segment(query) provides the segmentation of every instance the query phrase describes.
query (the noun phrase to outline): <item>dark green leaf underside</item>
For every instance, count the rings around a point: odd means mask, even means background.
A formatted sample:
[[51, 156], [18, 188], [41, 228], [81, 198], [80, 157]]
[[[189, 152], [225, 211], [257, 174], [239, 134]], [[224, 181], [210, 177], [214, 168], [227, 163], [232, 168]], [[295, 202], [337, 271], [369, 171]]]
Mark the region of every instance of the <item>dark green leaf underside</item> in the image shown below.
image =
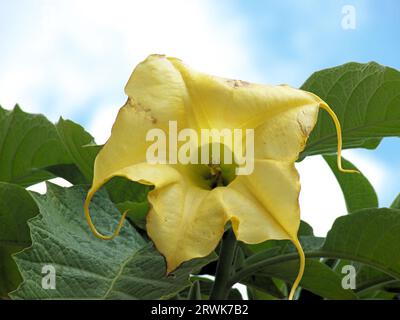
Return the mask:
[[[15, 259], [22, 274], [24, 281], [18, 290], [11, 294], [12, 298], [25, 299], [62, 299], [66, 298], [91, 299], [153, 299], [169, 297], [191, 284], [188, 280], [189, 275], [216, 257], [211, 256], [207, 258], [197, 259], [183, 265], [173, 275], [167, 276], [164, 258], [127, 223], [126, 223], [118, 237], [111, 241], [100, 240], [94, 237], [88, 227], [83, 215], [83, 202], [87, 191], [82, 187], [76, 187], [65, 189], [49, 184], [47, 194], [43, 196], [36, 195], [35, 199], [40, 209], [40, 215], [29, 222], [33, 242], [31, 247], [16, 255]], [[106, 234], [112, 233], [121, 215], [103, 191], [93, 198], [91, 209], [94, 223], [100, 231]], [[56, 268], [56, 290], [46, 290], [41, 287], [42, 275], [42, 267], [49, 264]]]

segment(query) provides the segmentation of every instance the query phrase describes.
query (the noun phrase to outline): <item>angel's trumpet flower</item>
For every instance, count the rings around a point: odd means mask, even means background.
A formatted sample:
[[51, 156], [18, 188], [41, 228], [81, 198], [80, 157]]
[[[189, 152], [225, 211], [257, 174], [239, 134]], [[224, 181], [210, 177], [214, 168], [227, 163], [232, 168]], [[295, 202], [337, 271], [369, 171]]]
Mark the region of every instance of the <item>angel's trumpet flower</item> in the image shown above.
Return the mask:
[[[338, 168], [343, 171], [341, 164], [341, 129], [337, 117], [327, 104], [314, 94], [286, 86], [277, 86], [254, 84], [242, 81], [225, 79], [194, 71], [177, 59], [153, 54], [135, 68], [125, 88], [128, 100], [120, 110], [112, 129], [111, 136], [98, 155], [95, 162], [93, 183], [85, 203], [85, 214], [92, 232], [100, 239], [112, 239], [119, 233], [125, 217], [125, 213], [114, 235], [105, 236], [98, 232], [92, 223], [89, 212], [89, 204], [95, 192], [115, 175], [155, 187], [148, 195], [151, 208], [147, 216], [147, 232], [157, 248], [166, 258], [168, 274], [183, 262], [198, 257], [204, 257], [214, 250], [223, 235], [225, 224], [230, 220], [237, 239], [247, 243], [255, 244], [271, 239], [289, 239], [297, 248], [300, 259], [300, 269], [289, 296], [291, 300], [304, 272], [305, 256], [297, 236], [300, 223], [299, 195], [300, 189], [299, 176], [294, 165], [317, 120], [319, 108], [326, 110], [332, 118], [336, 126], [338, 139]], [[152, 129], [159, 129], [168, 134], [171, 121], [175, 122], [178, 130], [189, 128], [200, 136], [202, 129], [252, 130], [254, 134], [254, 149], [253, 172], [247, 175], [235, 174], [238, 164], [234, 162], [229, 165], [213, 161], [209, 164], [184, 164], [171, 161], [172, 153], [164, 154], [166, 161], [161, 164], [149, 163], [145, 157], [152, 142], [145, 138]], [[167, 138], [166, 142], [171, 149], [175, 143]], [[236, 154], [233, 158], [239, 158], [243, 155]], [[198, 148], [204, 146], [198, 141]], [[234, 147], [229, 152], [236, 152]]]

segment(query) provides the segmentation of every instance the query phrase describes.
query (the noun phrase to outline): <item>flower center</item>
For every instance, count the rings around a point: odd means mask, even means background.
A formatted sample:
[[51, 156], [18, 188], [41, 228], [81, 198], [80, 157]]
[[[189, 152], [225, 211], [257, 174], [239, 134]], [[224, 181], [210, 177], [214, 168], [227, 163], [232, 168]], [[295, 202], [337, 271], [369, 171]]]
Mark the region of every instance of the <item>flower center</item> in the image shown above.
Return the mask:
[[236, 166], [233, 164], [228, 165], [220, 164], [210, 164], [208, 165], [210, 174], [204, 178], [211, 190], [217, 187], [226, 186], [230, 184], [235, 178], [236, 177], [235, 170]]
[[220, 151], [218, 156], [216, 156], [211, 153], [212, 149], [212, 145], [210, 143], [210, 154], [208, 164], [190, 164], [186, 165], [186, 169], [191, 180], [198, 186], [204, 189], [209, 190], [219, 187], [223, 187], [229, 185], [236, 177], [236, 171], [237, 165], [234, 161], [234, 157], [231, 150], [222, 144], [218, 147]]

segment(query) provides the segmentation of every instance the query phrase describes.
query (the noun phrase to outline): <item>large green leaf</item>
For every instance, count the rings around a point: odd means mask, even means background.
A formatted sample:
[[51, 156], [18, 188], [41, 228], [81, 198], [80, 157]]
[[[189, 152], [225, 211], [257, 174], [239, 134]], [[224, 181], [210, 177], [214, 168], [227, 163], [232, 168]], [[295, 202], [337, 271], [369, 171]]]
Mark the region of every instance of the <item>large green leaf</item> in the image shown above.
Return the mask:
[[43, 168], [59, 164], [64, 164], [71, 163], [70, 158], [61, 144], [54, 125], [46, 119], [43, 115], [29, 114], [24, 112], [17, 106], [11, 111], [5, 110], [0, 107], [0, 181], [15, 183], [24, 186], [28, 186], [50, 178], [55, 177], [50, 173], [42, 169]]
[[[11, 298], [28, 299], [79, 298], [86, 299], [152, 299], [170, 297], [190, 285], [188, 278], [190, 274], [212, 260], [214, 256], [193, 260], [183, 265], [172, 275], [166, 277], [166, 268], [164, 259], [150, 244], [145, 242], [133, 227], [126, 223], [118, 237], [111, 241], [100, 240], [94, 237], [88, 227], [83, 214], [83, 203], [87, 191], [82, 187], [74, 187], [66, 189], [48, 184], [46, 195], [34, 195], [40, 210], [40, 215], [29, 222], [32, 239], [32, 247], [17, 254], [15, 258], [24, 280], [20, 288], [11, 294]], [[94, 223], [100, 231], [106, 234], [112, 233], [118, 223], [120, 214], [104, 192], [100, 192], [94, 197], [91, 208]], [[46, 265], [52, 265], [56, 271], [56, 290], [44, 290], [41, 285], [43, 275], [42, 268]]]
[[390, 288], [391, 284], [400, 283], [400, 280], [397, 280], [381, 271], [367, 265], [357, 262], [350, 261], [343, 258], [335, 267], [336, 270], [340, 272], [344, 266], [352, 265], [356, 271], [356, 287], [355, 292], [361, 297], [365, 299], [368, 298], [375, 298], [377, 291], [384, 291]]
[[[328, 234], [324, 244], [320, 249], [305, 248], [307, 260], [317, 258], [324, 258], [340, 259], [364, 265], [366, 267], [365, 272], [360, 278], [360, 287], [358, 291], [365, 291], [368, 287], [380, 288], [380, 284], [385, 285], [399, 283], [400, 277], [400, 210], [383, 208], [371, 208], [361, 210], [337, 219]], [[247, 264], [232, 277], [231, 283], [239, 282], [243, 279], [247, 279], [251, 275], [268, 269], [273, 270], [279, 265], [278, 271], [283, 269], [286, 264], [299, 259], [296, 252], [290, 252], [278, 254], [271, 249], [268, 249], [272, 251], [270, 256], [266, 255], [261, 259], [253, 259], [254, 263]], [[374, 269], [373, 273], [366, 271]]]
[[[352, 290], [344, 289], [341, 284], [342, 276], [331, 269], [325, 264], [314, 259], [307, 259], [306, 262], [305, 271], [302, 279], [300, 283], [300, 286], [322, 297], [329, 299], [336, 299], [340, 300], [357, 299], [357, 297]], [[289, 283], [293, 283], [298, 273], [299, 268], [298, 261], [290, 261], [286, 262], [278, 263], [263, 269], [256, 274], [278, 278], [284, 280]]]
[[[329, 299], [356, 299], [357, 297], [352, 290], [346, 290], [342, 288], [341, 283], [342, 277], [323, 263], [311, 259], [307, 259], [305, 272], [300, 285], [313, 293]], [[290, 260], [272, 264], [258, 270], [251, 276], [243, 279], [242, 283], [261, 289], [275, 296], [274, 291], [271, 291], [270, 287], [265, 285], [265, 281], [268, 277], [277, 278], [292, 284], [296, 277], [299, 269], [298, 261]], [[282, 255], [290, 253], [298, 254], [295, 248], [289, 241], [270, 241], [264, 242], [265, 246], [270, 243], [271, 247], [266, 248], [262, 252], [260, 246], [250, 245], [252, 250], [256, 249], [256, 253], [246, 260], [245, 264], [252, 264]], [[311, 236], [302, 236], [300, 239], [302, 246], [305, 251], [312, 251], [319, 250], [325, 239]]]
[[[243, 280], [241, 283], [245, 284], [247, 287], [249, 295], [251, 295], [253, 300], [266, 300], [285, 299], [287, 295], [287, 287], [286, 283], [278, 279], [274, 279], [268, 275], [264, 275], [260, 272], [248, 278]], [[280, 286], [279, 288], [277, 282], [279, 282]]]
[[385, 283], [391, 280], [400, 280], [400, 210], [392, 209], [383, 208], [379, 209], [364, 209], [350, 215], [341, 217], [336, 220], [331, 230], [328, 234], [324, 245], [322, 251], [329, 255], [343, 258], [361, 263], [366, 266], [358, 273], [357, 280], [361, 290], [365, 290], [369, 286], [377, 286], [381, 283]]
[[[336, 67], [316, 72], [303, 84], [302, 89], [315, 93], [328, 103], [335, 112], [341, 122], [343, 134], [343, 148], [376, 148], [382, 137], [395, 136], [400, 136], [400, 71], [371, 62], [366, 64], [354, 63], [349, 63]], [[337, 144], [336, 131], [331, 118], [321, 109], [317, 124], [311, 134], [306, 147], [301, 156], [303, 158], [310, 155], [332, 153], [336, 152]]]
[[[369, 208], [374, 208], [378, 207], [378, 197], [373, 187], [366, 177], [360, 172], [360, 174], [348, 174], [339, 171], [337, 165], [337, 157], [332, 155], [325, 155], [324, 158], [334, 174], [340, 186], [343, 193], [347, 209], [349, 213], [362, 209]], [[343, 164], [346, 169], [353, 169], [358, 170], [352, 163], [343, 158], [342, 157]]]
[[400, 210], [384, 208], [376, 209], [367, 209], [361, 210], [351, 215], [340, 217], [336, 220], [332, 228], [328, 233], [327, 237], [322, 250], [344, 256], [354, 257], [354, 260], [364, 260], [377, 267], [392, 273], [400, 275]]
[[365, 294], [364, 293], [360, 294], [361, 298], [363, 299], [374, 300], [398, 300], [398, 298], [396, 299], [397, 293], [385, 291], [383, 290], [376, 290], [376, 291]]
[[0, 181], [12, 182], [23, 186], [27, 186], [55, 177], [61, 177], [75, 184], [89, 183], [92, 179], [94, 160], [99, 150], [99, 146], [93, 146], [93, 137], [79, 125], [69, 120], [60, 119], [56, 125], [47, 120], [43, 115], [25, 113], [17, 105], [11, 112], [0, 108]]
[[277, 278], [273, 278], [267, 275], [262, 275], [264, 274], [260, 273], [249, 277], [247, 284], [246, 282], [248, 296], [250, 300], [279, 300], [286, 299], [288, 295], [289, 288], [286, 282]]
[[[56, 125], [47, 120], [43, 115], [25, 113], [17, 105], [11, 112], [0, 108], [0, 181], [12, 182], [26, 187], [33, 184], [56, 177], [61, 177], [74, 184], [86, 184], [92, 182], [94, 161], [101, 146], [95, 146], [93, 137], [79, 125], [69, 120], [60, 119]], [[145, 220], [149, 207], [146, 195], [151, 188], [116, 176], [106, 186], [112, 200], [121, 212], [129, 210], [128, 215], [131, 221], [142, 228], [145, 228]]]
[[[260, 259], [254, 256], [255, 254], [259, 253], [263, 255], [265, 251], [272, 249], [274, 250], [276, 254], [279, 253], [295, 252], [296, 250], [290, 241], [286, 240], [269, 240], [261, 243], [255, 244], [248, 244], [242, 245], [243, 250], [246, 252], [247, 256], [253, 256], [251, 259]], [[298, 232], [298, 236], [303, 246], [303, 250], [313, 250], [317, 249], [321, 247], [324, 240], [324, 238], [316, 237], [313, 236], [313, 230], [311, 226], [304, 221], [300, 221], [300, 226]], [[267, 253], [268, 257], [271, 253]]]
[[39, 213], [38, 209], [36, 204], [28, 192], [23, 188], [17, 185], [0, 182], [0, 297], [6, 297], [9, 292], [16, 289], [19, 284], [22, 280], [15, 263], [11, 257], [12, 254], [25, 248], [31, 244], [30, 234], [26, 221]]
[[400, 194], [399, 194], [392, 203], [390, 207], [390, 208], [395, 209], [400, 209]]
[[79, 125], [71, 121], [61, 118], [56, 125], [57, 131], [61, 141], [73, 162], [80, 171], [85, 177], [88, 182], [91, 182], [93, 175], [93, 167], [95, 158], [100, 148], [88, 145], [93, 144], [94, 140], [92, 136], [88, 133]]
[[69, 182], [74, 185], [78, 185], [79, 184], [84, 185], [88, 184], [88, 181], [80, 171], [78, 167], [74, 164], [59, 164], [57, 165], [56, 165], [44, 168], [47, 171], [53, 174], [54, 176], [63, 178]]
[[[400, 283], [400, 279], [389, 275], [386, 271], [391, 269], [387, 267], [391, 260], [395, 263], [397, 258], [396, 256], [392, 256], [392, 258], [388, 258], [386, 262], [382, 259], [378, 257], [378, 262], [385, 267], [381, 270], [375, 268], [367, 263], [356, 262], [346, 259], [342, 259], [336, 268], [339, 272], [344, 265], [353, 265], [357, 272], [356, 283], [356, 287], [355, 291], [363, 298], [368, 298], [375, 299], [377, 294], [377, 290], [382, 294], [385, 289], [389, 289], [392, 284]], [[373, 233], [368, 230], [363, 228], [363, 234], [369, 234], [376, 239], [380, 231], [389, 239], [392, 237], [391, 232], [382, 231], [382, 228], [390, 228], [390, 220], [384, 224], [380, 222], [376, 224], [377, 231]], [[393, 227], [397, 228], [400, 211], [394, 210], [396, 211], [387, 211], [393, 214]], [[383, 217], [387, 216], [385, 209], [381, 209], [377, 214], [385, 215], [378, 218], [381, 222]], [[390, 252], [386, 252], [380, 248], [377, 248], [383, 256], [392, 254]], [[329, 237], [328, 240], [327, 245], [336, 245], [331, 242], [333, 238]], [[371, 215], [376, 214], [373, 211], [369, 211]], [[375, 218], [370, 222], [375, 224]], [[396, 246], [397, 244], [392, 244], [392, 246]], [[384, 244], [380, 244], [379, 246], [384, 246]], [[346, 222], [349, 223], [357, 223], [355, 222]], [[365, 225], [365, 221], [361, 226]], [[335, 231], [335, 234], [340, 231]], [[395, 233], [396, 229], [392, 231]], [[374, 265], [376, 261], [371, 264]], [[397, 241], [395, 238], [393, 241]]]

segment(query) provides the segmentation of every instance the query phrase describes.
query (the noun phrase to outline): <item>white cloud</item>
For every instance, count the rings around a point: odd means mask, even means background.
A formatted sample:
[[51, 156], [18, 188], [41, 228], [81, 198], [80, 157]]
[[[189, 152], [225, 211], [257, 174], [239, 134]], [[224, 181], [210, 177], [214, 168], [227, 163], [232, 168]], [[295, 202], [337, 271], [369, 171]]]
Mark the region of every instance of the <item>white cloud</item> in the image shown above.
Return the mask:
[[301, 214], [301, 219], [312, 225], [315, 234], [324, 237], [331, 227], [334, 221], [337, 217], [347, 213], [343, 196], [340, 188], [332, 172], [325, 162], [323, 158], [319, 156], [314, 156], [307, 158], [301, 162], [296, 164], [300, 174], [301, 184], [300, 202]]
[[[331, 227], [336, 218], [347, 213], [346, 207], [342, 192], [338, 183], [332, 172], [321, 156], [314, 156], [307, 158], [296, 165], [300, 173], [301, 181], [301, 186], [300, 203], [302, 219], [309, 223], [313, 226], [315, 234], [324, 237]], [[379, 197], [385, 194], [391, 183], [390, 174], [386, 166], [373, 156], [368, 156], [360, 150], [343, 150], [343, 156], [357, 166], [360, 171], [366, 176], [376, 190]]]
[[96, 114], [93, 119], [90, 123], [88, 130], [95, 138], [97, 144], [104, 144], [107, 140], [111, 134], [111, 129], [116, 117], [119, 109], [114, 106], [107, 106], [105, 107], [99, 108], [99, 110]]
[[187, 63], [203, 71], [236, 78], [241, 77], [248, 80], [258, 78], [246, 44], [246, 25], [240, 18], [220, 9], [215, 2], [202, 0], [190, 1], [177, 0], [167, 1], [158, 0], [142, 1], [117, 0], [113, 1], [94, 0], [42, 1], [26, 10], [20, 10], [18, 5], [9, 4], [2, 9], [16, 12], [25, 25], [23, 29], [18, 28], [18, 20], [13, 24], [7, 24], [8, 34], [12, 34], [13, 40], [6, 53], [0, 53], [0, 87], [2, 92], [0, 103], [9, 109], [18, 101], [26, 111], [43, 112], [53, 120], [61, 115], [75, 119], [93, 119], [102, 107], [119, 108], [125, 101], [123, 89], [135, 65], [151, 53], [162, 53], [181, 58]]
[[367, 155], [367, 153], [372, 151], [362, 150], [344, 150], [343, 155], [346, 159], [352, 162], [367, 178], [371, 183], [376, 191], [378, 195], [383, 195], [387, 190], [390, 186], [387, 184], [391, 182], [390, 175], [388, 168], [375, 157], [371, 155]]
[[[27, 188], [28, 190], [36, 192], [41, 194], [45, 194], [47, 191], [46, 183], [44, 182], [42, 182], [31, 186]], [[55, 179], [51, 179], [48, 181], [59, 186], [64, 187], [68, 187], [72, 186], [72, 184], [64, 179], [62, 178], [53, 178]]]

